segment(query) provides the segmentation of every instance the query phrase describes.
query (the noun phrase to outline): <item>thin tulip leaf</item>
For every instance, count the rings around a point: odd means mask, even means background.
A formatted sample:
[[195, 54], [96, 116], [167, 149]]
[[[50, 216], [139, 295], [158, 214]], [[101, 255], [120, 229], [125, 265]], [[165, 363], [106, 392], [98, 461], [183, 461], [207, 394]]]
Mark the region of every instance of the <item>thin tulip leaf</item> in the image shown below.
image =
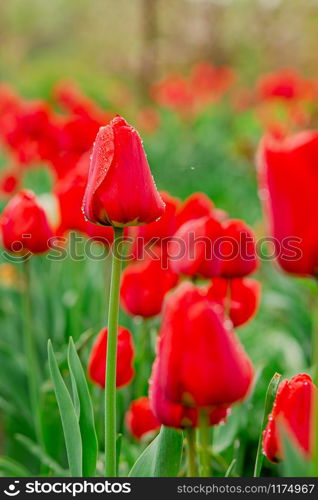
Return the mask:
[[264, 458], [262, 451], [263, 433], [266, 427], [268, 419], [268, 416], [272, 410], [273, 405], [279, 385], [281, 381], [281, 374], [275, 373], [272, 378], [268, 386], [265, 399], [263, 418], [260, 431], [256, 459], [254, 469], [254, 477], [259, 477], [261, 472], [262, 467]]
[[65, 470], [51, 457], [39, 446], [26, 436], [19, 434], [16, 435], [16, 440], [20, 442], [26, 449], [36, 457], [40, 459], [41, 463], [42, 463], [49, 467], [56, 475], [61, 476], [68, 476], [67, 471]]
[[61, 418], [66, 446], [68, 461], [72, 477], [82, 477], [82, 442], [79, 423], [76, 414], [72, 400], [59, 370], [52, 346], [50, 340], [48, 344], [49, 366]]
[[33, 475], [32, 474], [29, 470], [25, 468], [25, 466], [14, 460], [10, 458], [5, 456], [1, 456], [0, 459], [0, 476], [3, 475], [3, 476], [12, 477], [30, 477]]
[[129, 477], [177, 477], [179, 470], [182, 456], [183, 442], [183, 437], [182, 432], [166, 427], [162, 426], [159, 434], [144, 451], [139, 457], [132, 468], [129, 474]]
[[95, 476], [98, 451], [98, 445], [94, 419], [94, 414], [93, 407], [89, 390], [84, 371], [76, 350], [73, 340], [70, 337], [68, 353], [68, 363], [72, 379], [72, 383], [75, 401], [77, 401], [79, 416], [79, 422], [82, 439], [83, 455], [83, 475], [86, 477], [90, 477]]

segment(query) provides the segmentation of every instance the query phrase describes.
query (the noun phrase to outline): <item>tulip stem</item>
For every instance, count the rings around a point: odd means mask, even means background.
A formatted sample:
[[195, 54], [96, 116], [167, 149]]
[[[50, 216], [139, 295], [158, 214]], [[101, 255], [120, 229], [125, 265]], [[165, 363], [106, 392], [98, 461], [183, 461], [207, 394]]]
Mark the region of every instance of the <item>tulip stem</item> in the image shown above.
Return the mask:
[[196, 477], [198, 476], [196, 463], [196, 449], [195, 434], [195, 430], [193, 427], [189, 427], [186, 431], [187, 447], [187, 457], [188, 473], [188, 477]]
[[208, 445], [209, 439], [209, 416], [207, 411], [201, 410], [199, 414], [199, 433], [200, 455], [200, 477], [210, 477], [211, 473], [210, 468], [210, 461]]
[[32, 319], [33, 315], [32, 311], [31, 284], [30, 263], [28, 259], [23, 259], [23, 291], [22, 295], [23, 301], [24, 337], [24, 345], [27, 369], [29, 394], [31, 410], [34, 420], [34, 427], [37, 440], [40, 445], [43, 444], [41, 424], [41, 419], [39, 399], [40, 378], [39, 373], [40, 373], [37, 353], [36, 349], [34, 333], [32, 323]]
[[114, 237], [112, 261], [112, 269], [110, 289], [110, 295], [108, 315], [108, 336], [106, 356], [105, 391], [105, 477], [116, 477], [116, 420], [116, 374], [117, 352], [117, 338], [119, 310], [119, 301], [120, 281], [122, 265], [122, 258], [120, 249], [123, 233], [123, 228], [114, 228]]

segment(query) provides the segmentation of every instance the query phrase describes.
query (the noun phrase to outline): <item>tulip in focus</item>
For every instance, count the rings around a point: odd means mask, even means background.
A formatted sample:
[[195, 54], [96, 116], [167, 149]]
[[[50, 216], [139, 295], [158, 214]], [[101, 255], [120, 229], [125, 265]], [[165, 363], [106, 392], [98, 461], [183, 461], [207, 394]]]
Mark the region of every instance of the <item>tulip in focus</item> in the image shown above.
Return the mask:
[[122, 227], [128, 225], [137, 225], [148, 224], [157, 220], [163, 215], [165, 206], [156, 188], [139, 135], [136, 130], [132, 127], [122, 118], [118, 116], [107, 125], [99, 130], [94, 145], [87, 187], [84, 199], [83, 210], [87, 219], [94, 223], [109, 226]]
[[160, 423], [153, 413], [150, 406], [148, 397], [141, 397], [131, 402], [130, 406], [126, 414], [126, 424], [128, 429], [133, 436], [138, 440], [142, 439], [146, 435], [152, 434], [159, 430], [161, 425]]
[[309, 375], [299, 374], [289, 380], [285, 380], [280, 384], [273, 407], [272, 412], [268, 418], [268, 423], [263, 436], [263, 450], [268, 459], [273, 462], [277, 462], [283, 458], [283, 452], [280, 426], [283, 427], [287, 434], [308, 459], [312, 453], [313, 423], [313, 407], [314, 393], [318, 392]]
[[16, 194], [9, 202], [2, 213], [0, 221], [2, 242], [3, 246], [10, 252], [17, 253], [23, 255], [29, 252], [36, 254], [44, 253], [49, 250], [50, 241], [53, 237], [53, 232], [48, 220], [45, 212], [38, 202], [34, 192], [27, 190], [23, 190]]
[[[134, 374], [133, 362], [134, 354], [134, 347], [131, 332], [126, 328], [119, 326], [118, 330], [117, 345], [117, 359], [116, 382], [116, 387], [120, 388], [128, 384], [132, 381]], [[88, 373], [91, 380], [96, 384], [103, 388], [105, 387], [106, 355], [108, 328], [103, 328], [99, 333], [95, 341], [89, 358], [88, 369]]]

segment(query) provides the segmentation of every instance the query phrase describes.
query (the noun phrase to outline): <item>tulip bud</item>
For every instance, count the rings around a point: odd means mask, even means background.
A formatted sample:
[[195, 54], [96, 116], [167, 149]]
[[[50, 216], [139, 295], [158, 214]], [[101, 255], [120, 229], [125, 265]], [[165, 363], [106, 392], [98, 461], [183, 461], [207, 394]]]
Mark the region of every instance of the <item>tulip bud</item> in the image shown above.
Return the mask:
[[[165, 395], [165, 391], [161, 379], [159, 358], [157, 357], [153, 365], [152, 374], [150, 381], [150, 404], [155, 415], [162, 425], [179, 429], [183, 429], [189, 427], [197, 427], [199, 422], [198, 408], [181, 404], [170, 401]], [[209, 410], [209, 425], [217, 425], [225, 421], [230, 409], [222, 404], [221, 406], [217, 406]]]
[[158, 348], [158, 370], [160, 374], [160, 380], [164, 393], [164, 398], [174, 403], [197, 407], [203, 407], [228, 406], [244, 398], [247, 394], [253, 378], [253, 370], [252, 365], [234, 333], [224, 326], [222, 319], [200, 289], [189, 283], [183, 283], [167, 297], [163, 313], [163, 322], [160, 332]]
[[316, 275], [318, 268], [318, 234], [316, 229], [317, 217], [317, 204], [318, 174], [316, 164], [318, 149], [318, 133], [313, 131], [306, 131], [294, 135], [280, 141], [270, 136], [263, 137], [258, 153], [258, 166], [259, 172], [260, 194], [263, 203], [269, 231], [276, 243], [276, 255], [278, 263], [285, 271], [299, 275]]
[[128, 225], [137, 225], [148, 224], [160, 218], [164, 212], [164, 204], [156, 188], [139, 135], [136, 130], [132, 127], [122, 118], [118, 116], [107, 125], [99, 130], [94, 145], [88, 182], [84, 199], [83, 210], [87, 219], [96, 224], [120, 227]]
[[[119, 326], [118, 330], [117, 347], [116, 387], [120, 388], [130, 383], [134, 375], [133, 361], [134, 351], [132, 336], [131, 332], [127, 329]], [[99, 333], [93, 345], [88, 364], [88, 372], [92, 381], [103, 388], [105, 387], [106, 355], [108, 328], [103, 328]]]
[[261, 286], [259, 282], [255, 280], [247, 278], [240, 278], [226, 279], [217, 277], [212, 280], [210, 285], [206, 289], [207, 296], [212, 302], [220, 305], [223, 311], [227, 310], [229, 314], [229, 317], [234, 327], [240, 326], [246, 323], [253, 317], [257, 310], [259, 305], [260, 299]]
[[171, 266], [174, 272], [191, 276], [199, 275], [208, 278], [218, 275], [221, 271], [221, 260], [215, 255], [214, 248], [215, 241], [222, 235], [222, 228], [220, 223], [212, 217], [204, 217], [191, 220], [181, 226], [168, 246], [169, 250], [169, 255], [171, 262]]
[[283, 451], [281, 435], [282, 426], [294, 443], [308, 459], [312, 451], [313, 425], [313, 404], [314, 394], [317, 390], [309, 375], [305, 374], [299, 374], [288, 380], [283, 380], [279, 387], [273, 407], [272, 412], [268, 418], [268, 423], [263, 435], [263, 449], [265, 454], [270, 461], [276, 462], [283, 458]]
[[45, 212], [38, 202], [33, 192], [28, 190], [23, 190], [15, 195], [9, 202], [2, 213], [0, 221], [2, 237], [2, 244], [9, 252], [18, 253], [22, 255], [28, 252], [37, 254], [45, 252], [49, 250], [50, 240], [53, 236], [53, 232], [50, 226]]
[[243, 277], [255, 271], [257, 267], [257, 260], [256, 253], [255, 238], [252, 231], [243, 221], [231, 219], [232, 220], [227, 220], [222, 223], [223, 232], [220, 244], [215, 250], [215, 252], [222, 261], [221, 275], [226, 278]]
[[190, 220], [196, 219], [207, 216], [211, 216], [214, 211], [214, 204], [204, 193], [198, 192], [191, 195], [184, 201], [178, 212], [177, 217], [177, 228], [181, 227], [182, 225]]
[[150, 433], [153, 433], [159, 430], [161, 425], [153, 413], [149, 403], [149, 399], [146, 397], [140, 397], [139, 399], [132, 401], [128, 410], [126, 414], [126, 424], [131, 434], [138, 440]]
[[166, 293], [177, 284], [178, 277], [170, 268], [164, 269], [162, 265], [162, 260], [159, 252], [156, 257], [152, 258], [148, 257], [145, 261], [128, 265], [123, 272], [122, 277], [120, 294], [122, 307], [129, 314], [146, 318], [158, 315], [161, 311], [163, 301]]

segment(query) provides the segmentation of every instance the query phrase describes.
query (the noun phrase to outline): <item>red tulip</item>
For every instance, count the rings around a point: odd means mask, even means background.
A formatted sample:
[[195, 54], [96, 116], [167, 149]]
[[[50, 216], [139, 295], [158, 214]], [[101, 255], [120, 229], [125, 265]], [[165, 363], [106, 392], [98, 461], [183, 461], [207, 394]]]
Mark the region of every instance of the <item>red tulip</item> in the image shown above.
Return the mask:
[[222, 229], [221, 225], [217, 220], [210, 216], [191, 220], [181, 226], [168, 246], [172, 270], [179, 274], [184, 274], [190, 276], [202, 276], [208, 278], [218, 275], [221, 271], [221, 261], [215, 253], [214, 248], [215, 241], [222, 236]]
[[84, 200], [84, 212], [87, 219], [96, 224], [118, 226], [147, 224], [156, 221], [164, 214], [164, 204], [160, 197], [151, 174], [141, 140], [136, 130], [132, 127], [122, 118], [117, 115], [110, 124], [99, 129], [94, 146], [89, 177]]
[[157, 83], [152, 87], [151, 92], [153, 99], [160, 105], [179, 112], [187, 112], [191, 111], [194, 103], [194, 95], [187, 79], [180, 75], [176, 74], [174, 75], [170, 75], [163, 80]]
[[184, 223], [189, 221], [193, 219], [197, 219], [206, 216], [211, 216], [215, 209], [212, 201], [203, 193], [198, 192], [191, 195], [184, 201], [177, 214], [177, 228], [180, 228]]
[[148, 397], [140, 397], [139, 399], [132, 401], [128, 410], [126, 414], [126, 424], [131, 434], [138, 440], [150, 433], [153, 433], [159, 430], [161, 425], [153, 413], [150, 406]]
[[308, 374], [299, 374], [289, 380], [285, 380], [280, 384], [273, 407], [272, 412], [268, 418], [268, 423], [263, 435], [263, 449], [265, 454], [270, 461], [276, 462], [283, 458], [283, 451], [281, 437], [281, 425], [297, 447], [309, 458], [312, 451], [313, 423], [313, 398], [317, 390]]
[[148, 257], [142, 262], [131, 264], [127, 266], [123, 272], [122, 277], [120, 294], [122, 307], [129, 314], [146, 318], [158, 315], [161, 311], [164, 298], [167, 292], [175, 286], [178, 280], [178, 276], [169, 268], [164, 270], [162, 259], [158, 252], [155, 258]]
[[82, 211], [82, 203], [88, 176], [89, 162], [89, 153], [85, 153], [81, 158], [76, 167], [71, 170], [68, 174], [57, 182], [54, 191], [59, 203], [60, 213], [60, 224], [57, 233], [63, 234], [69, 231], [78, 231], [94, 239], [107, 245], [112, 243], [113, 239], [113, 229], [110, 227], [98, 226], [87, 221]]
[[226, 278], [243, 277], [255, 271], [257, 267], [257, 262], [255, 241], [255, 237], [252, 231], [243, 221], [231, 219], [232, 220], [227, 220], [222, 223], [223, 231], [222, 237], [219, 241], [219, 245], [215, 246], [215, 253], [222, 261], [222, 266], [221, 275]]
[[135, 238], [131, 251], [134, 255], [136, 259], [144, 259], [145, 246], [148, 242], [151, 246], [159, 244], [166, 248], [168, 240], [175, 234], [177, 227], [177, 212], [181, 204], [179, 198], [173, 197], [167, 192], [160, 191], [160, 195], [165, 205], [165, 211], [162, 217], [158, 220], [149, 224], [141, 226], [129, 228], [129, 235]]
[[[133, 361], [134, 351], [132, 336], [131, 332], [126, 328], [119, 326], [118, 330], [117, 347], [117, 360], [116, 383], [116, 387], [120, 388], [130, 383], [134, 375]], [[99, 333], [95, 341], [89, 358], [88, 371], [91, 380], [98, 385], [104, 388], [105, 386], [106, 358], [106, 353], [108, 329], [104, 327]]]
[[218, 99], [227, 91], [234, 81], [234, 73], [232, 69], [226, 66], [220, 67], [216, 67], [208, 62], [202, 61], [193, 66], [191, 73], [190, 84], [196, 99], [203, 103], [213, 102]]
[[233, 332], [227, 329], [211, 303], [203, 294], [202, 290], [189, 283], [184, 283], [167, 297], [163, 314], [163, 322], [160, 332], [157, 367], [161, 386], [164, 392], [164, 398], [174, 403], [199, 407], [227, 406], [244, 398], [249, 390], [253, 377], [252, 365]]
[[279, 71], [262, 76], [257, 83], [257, 92], [261, 100], [278, 99], [289, 100], [314, 98], [314, 83], [304, 79], [296, 72], [289, 69], [284, 69]]
[[316, 159], [318, 152], [318, 133], [313, 131], [305, 131], [289, 137], [283, 140], [277, 140], [269, 136], [264, 137], [259, 150], [258, 161], [260, 176], [260, 191], [269, 225], [269, 230], [276, 242], [276, 256], [279, 264], [285, 271], [301, 275], [316, 275], [318, 270], [318, 234], [316, 228], [318, 212], [317, 196], [318, 184], [318, 173], [316, 165]]
[[7, 170], [4, 174], [0, 179], [0, 196], [2, 196], [6, 197], [13, 194], [15, 192], [16, 192], [20, 183], [18, 172], [12, 169], [13, 170]]
[[[188, 427], [197, 427], [199, 422], [198, 409], [192, 406], [184, 405], [170, 401], [165, 395], [164, 387], [161, 382], [160, 367], [160, 363], [159, 358], [156, 358], [153, 367], [150, 383], [150, 405], [156, 417], [160, 422], [163, 425], [180, 429]], [[209, 411], [209, 425], [217, 425], [224, 422], [229, 412], [229, 408], [225, 406], [217, 406]]]
[[35, 254], [46, 252], [49, 248], [50, 240], [53, 236], [53, 232], [50, 226], [44, 210], [39, 204], [33, 192], [27, 190], [23, 190], [15, 195], [9, 202], [5, 208], [1, 216], [1, 223], [2, 243], [7, 250], [11, 252], [23, 254], [30, 252]]
[[258, 309], [260, 298], [261, 287], [259, 282], [255, 280], [247, 278], [236, 278], [228, 280], [223, 278], [215, 277], [211, 282], [211, 283], [207, 289], [207, 297], [215, 303], [221, 306], [223, 312], [228, 310], [230, 320], [235, 328], [244, 324], [252, 318]]

